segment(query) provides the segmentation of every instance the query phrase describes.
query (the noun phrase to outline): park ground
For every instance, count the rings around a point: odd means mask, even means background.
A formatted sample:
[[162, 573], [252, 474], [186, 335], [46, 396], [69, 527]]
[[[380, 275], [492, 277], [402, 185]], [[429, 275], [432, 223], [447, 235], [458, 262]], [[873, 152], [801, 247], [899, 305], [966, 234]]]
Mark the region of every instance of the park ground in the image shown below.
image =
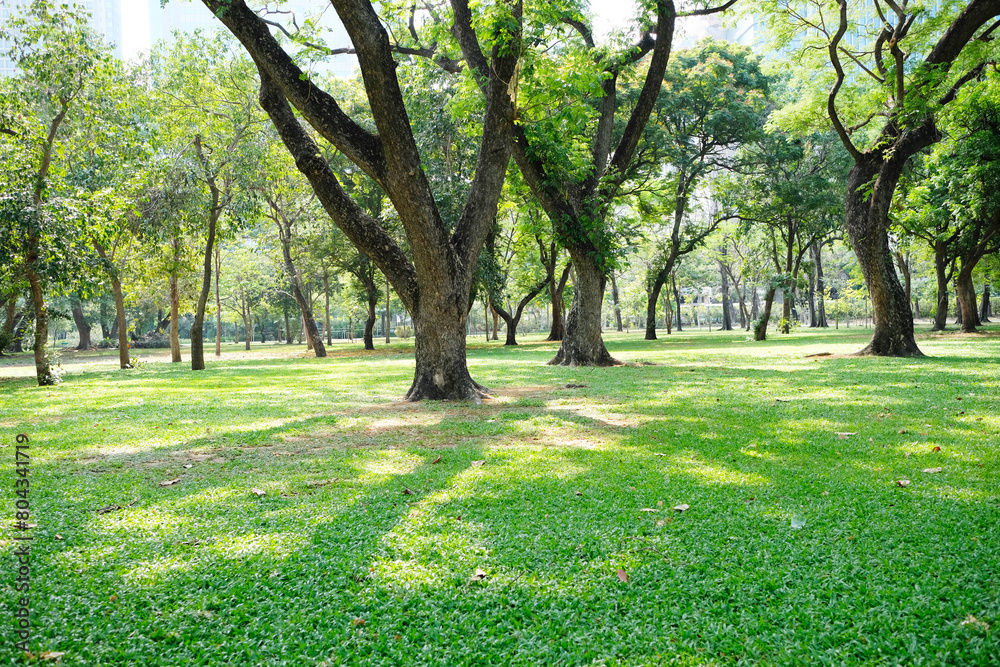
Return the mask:
[[233, 347], [199, 374], [150, 353], [135, 370], [118, 371], [114, 352], [65, 354], [63, 384], [35, 388], [23, 360], [0, 360], [0, 483], [5, 526], [14, 523], [14, 435], [31, 437], [32, 658], [13, 648], [14, 570], [12, 527], [3, 534], [0, 664], [125, 665], [892, 665], [997, 665], [1000, 657], [1000, 332], [995, 326], [982, 335], [918, 335], [926, 359], [851, 358], [870, 332], [803, 330], [754, 344], [742, 333], [681, 332], [647, 343], [639, 333], [607, 335], [609, 350], [628, 365], [602, 369], [549, 367], [556, 346], [528, 336], [517, 349], [470, 340], [469, 369], [495, 396], [482, 404], [400, 402], [412, 378], [412, 341], [370, 353], [343, 344], [328, 359], [307, 358], [302, 347], [265, 346], [248, 354]]

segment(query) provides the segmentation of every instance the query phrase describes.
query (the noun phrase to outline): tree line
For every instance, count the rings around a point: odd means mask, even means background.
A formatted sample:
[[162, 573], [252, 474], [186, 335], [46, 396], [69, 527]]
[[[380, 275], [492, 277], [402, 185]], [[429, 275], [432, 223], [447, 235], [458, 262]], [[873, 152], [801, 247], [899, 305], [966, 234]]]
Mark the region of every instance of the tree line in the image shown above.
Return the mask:
[[[247, 344], [270, 318], [273, 338], [302, 335], [320, 358], [331, 340], [330, 308], [362, 324], [364, 345], [371, 349], [379, 311], [394, 302], [414, 329], [416, 368], [408, 399], [479, 399], [487, 393], [469, 374], [465, 353], [470, 311], [480, 303], [485, 323], [503, 321], [510, 345], [527, 307], [543, 302], [550, 311], [550, 340], [561, 341], [553, 365], [616, 365], [602, 338], [611, 307], [620, 330], [623, 309], [646, 310], [634, 319], [648, 339], [682, 324], [685, 284], [692, 304], [696, 285], [718, 286], [722, 329], [738, 320], [762, 341], [780, 298], [779, 329], [787, 333], [799, 319], [826, 325], [824, 251], [851, 258], [841, 264], [837, 296], [864, 291], [871, 303], [874, 334], [863, 354], [918, 356], [913, 321], [926, 274], [934, 277], [934, 327], [944, 328], [953, 284], [964, 332], [986, 320], [1000, 234], [997, 170], [997, 78], [994, 38], [1000, 0], [980, 0], [930, 11], [915, 3], [772, 0], [743, 8], [768, 27], [772, 46], [784, 59], [766, 62], [747, 48], [710, 39], [678, 52], [673, 35], [687, 17], [741, 10], [737, 1], [715, 4], [645, 1], [634, 31], [597, 43], [585, 3], [572, 0], [524, 5], [521, 1], [390, 3], [342, 0], [333, 3], [354, 47], [329, 49], [312, 23], [237, 0], [203, 0], [226, 28], [214, 34], [182, 35], [135, 63], [116, 62], [81, 13], [47, 0], [35, 0], [2, 28], [19, 75], [0, 82], [0, 226], [1, 351], [31, 340], [39, 385], [56, 382], [48, 345], [52, 299], [69, 307], [85, 348], [85, 303], [101, 304], [102, 334], [116, 338], [122, 368], [131, 366], [129, 312], [165, 311], [154, 318], [179, 363], [181, 322], [189, 316], [191, 369], [205, 369], [207, 327], [220, 351], [224, 312], [235, 314]], [[314, 65], [324, 55], [355, 53], [361, 74], [355, 81], [326, 77]], [[796, 317], [796, 295], [810, 317]]]

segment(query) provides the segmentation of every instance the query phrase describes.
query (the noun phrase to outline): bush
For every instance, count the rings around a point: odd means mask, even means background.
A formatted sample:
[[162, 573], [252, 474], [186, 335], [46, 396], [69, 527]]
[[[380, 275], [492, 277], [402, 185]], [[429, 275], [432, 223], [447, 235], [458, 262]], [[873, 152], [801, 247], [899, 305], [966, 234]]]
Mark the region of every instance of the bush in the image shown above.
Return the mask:
[[400, 325], [395, 328], [395, 334], [397, 338], [408, 339], [412, 334], [412, 329], [405, 325]]
[[137, 339], [131, 343], [129, 347], [136, 349], [145, 349], [170, 348], [170, 344], [169, 337], [163, 333], [155, 332]]

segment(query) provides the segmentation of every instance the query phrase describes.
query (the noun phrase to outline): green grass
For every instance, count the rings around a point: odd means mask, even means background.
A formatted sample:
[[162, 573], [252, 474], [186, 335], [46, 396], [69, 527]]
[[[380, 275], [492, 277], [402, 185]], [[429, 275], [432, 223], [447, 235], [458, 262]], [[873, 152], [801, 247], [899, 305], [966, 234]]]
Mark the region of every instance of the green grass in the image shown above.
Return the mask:
[[[764, 344], [746, 342], [744, 333], [685, 332], [647, 343], [638, 334], [607, 336], [611, 353], [633, 365], [606, 369], [545, 367], [556, 346], [533, 339], [515, 349], [473, 341], [469, 368], [497, 396], [484, 404], [400, 404], [412, 375], [411, 342], [394, 346], [392, 354], [352, 353], [317, 361], [277, 346], [239, 359], [235, 350], [200, 374], [162, 362], [118, 372], [108, 354], [88, 357], [55, 388], [33, 388], [29, 377], [0, 382], [0, 487], [7, 526], [14, 515], [13, 435], [30, 434], [33, 457], [33, 651], [65, 651], [62, 665], [722, 665], [741, 664], [988, 665], [1000, 663], [1000, 335], [920, 337], [926, 359], [804, 358], [818, 351], [844, 355], [860, 348], [869, 332], [853, 329], [775, 336]], [[13, 540], [4, 540], [1, 665], [25, 660], [13, 647]], [[469, 581], [478, 567], [488, 574], [483, 581]]]

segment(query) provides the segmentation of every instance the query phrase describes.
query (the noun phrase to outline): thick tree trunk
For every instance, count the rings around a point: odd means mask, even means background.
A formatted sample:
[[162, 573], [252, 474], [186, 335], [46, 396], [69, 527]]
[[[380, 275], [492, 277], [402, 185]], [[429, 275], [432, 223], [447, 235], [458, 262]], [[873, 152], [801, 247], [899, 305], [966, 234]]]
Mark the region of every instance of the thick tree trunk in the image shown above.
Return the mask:
[[904, 278], [904, 290], [908, 307], [912, 300], [912, 278], [909, 263], [909, 258], [904, 256], [901, 252], [897, 251], [893, 254], [897, 265]]
[[755, 341], [762, 341], [766, 340], [767, 330], [776, 290], [772, 283], [768, 288], [765, 297], [763, 311], [758, 319], [754, 328]]
[[601, 319], [606, 281], [605, 274], [591, 255], [578, 249], [570, 249], [576, 276], [573, 304], [566, 318], [565, 336], [556, 355], [548, 364], [553, 365], [580, 366], [608, 366], [620, 364], [610, 354], [605, 347], [601, 331]]
[[786, 334], [790, 333], [790, 325], [792, 314], [791, 315], [793, 297], [790, 289], [782, 289], [782, 316], [780, 329], [781, 333]]
[[77, 298], [72, 296], [72, 315], [79, 334], [79, 341], [76, 350], [82, 351], [91, 349], [92, 345], [91, 338], [92, 327], [86, 320], [83, 311], [83, 303]]
[[180, 239], [175, 237], [173, 241], [174, 259], [171, 269], [169, 282], [170, 312], [170, 330], [169, 334], [172, 363], [179, 363], [182, 361], [179, 337], [179, 299], [177, 265], [180, 253]]
[[970, 263], [967, 270], [964, 264], [956, 279], [957, 300], [962, 317], [961, 332], [966, 333], [975, 333], [977, 329], [977, 320], [978, 312], [976, 302], [976, 295], [971, 275], [974, 264]]
[[826, 289], [822, 261], [822, 244], [816, 242], [812, 247], [812, 254], [815, 267], [815, 273], [817, 296], [817, 327], [824, 328], [828, 328], [829, 326], [825, 309], [825, 295]]
[[612, 287], [612, 294], [615, 318], [616, 325], [616, 329], [619, 333], [623, 331], [623, 326], [617, 284], [614, 271], [612, 271], [610, 276]]
[[[886, 356], [923, 356], [915, 341], [912, 315], [905, 292], [894, 270], [892, 254], [889, 245], [886, 218], [902, 165], [882, 168], [882, 162], [869, 154], [864, 154], [849, 172], [846, 202], [846, 226], [871, 297], [874, 311], [874, 331], [870, 343], [856, 354]], [[871, 191], [870, 184], [878, 173], [879, 181]]]
[[991, 321], [989, 316], [991, 315], [990, 308], [991, 286], [989, 282], [985, 282], [983, 288], [982, 297], [979, 310], [979, 319], [981, 324], [989, 323]]
[[430, 299], [421, 299], [412, 315], [415, 332], [415, 356], [416, 366], [414, 380], [406, 396], [407, 400], [468, 400], [479, 401], [488, 395], [487, 390], [472, 379], [468, 371], [466, 360], [466, 335], [468, 290], [451, 290], [449, 294], [445, 284], [440, 284], [442, 298]]
[[111, 264], [105, 249], [95, 238], [91, 240], [99, 256], [111, 266], [110, 274], [114, 297], [116, 312], [116, 320], [112, 330], [112, 336], [117, 332], [119, 348], [120, 369], [126, 369], [131, 367], [127, 331], [126, 317], [123, 294], [120, 280], [117, 272]]
[[209, 217], [208, 232], [204, 257], [202, 285], [190, 333], [191, 347], [191, 368], [196, 371], [205, 369], [204, 350], [204, 317], [212, 282], [213, 266], [213, 255], [217, 224], [219, 214], [214, 208]]

